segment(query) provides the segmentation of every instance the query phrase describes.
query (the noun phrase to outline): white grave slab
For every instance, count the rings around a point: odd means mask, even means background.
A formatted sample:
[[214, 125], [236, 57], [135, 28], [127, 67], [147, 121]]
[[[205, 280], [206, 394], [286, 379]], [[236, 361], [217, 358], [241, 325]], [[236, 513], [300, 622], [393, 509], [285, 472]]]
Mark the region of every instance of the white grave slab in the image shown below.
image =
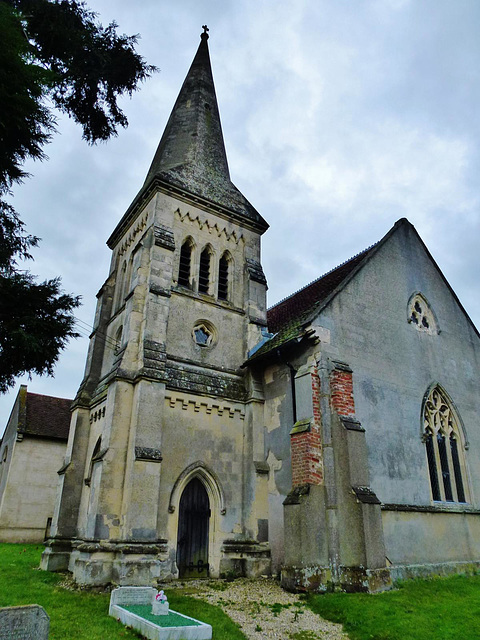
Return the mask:
[[133, 628], [150, 640], [212, 640], [212, 626], [174, 611], [169, 610], [173, 613], [187, 621], [191, 621], [192, 625], [167, 627], [158, 625], [124, 608], [130, 605], [150, 605], [157, 592], [155, 588], [145, 587], [120, 587], [112, 591], [110, 600], [109, 615], [114, 617], [125, 625]]

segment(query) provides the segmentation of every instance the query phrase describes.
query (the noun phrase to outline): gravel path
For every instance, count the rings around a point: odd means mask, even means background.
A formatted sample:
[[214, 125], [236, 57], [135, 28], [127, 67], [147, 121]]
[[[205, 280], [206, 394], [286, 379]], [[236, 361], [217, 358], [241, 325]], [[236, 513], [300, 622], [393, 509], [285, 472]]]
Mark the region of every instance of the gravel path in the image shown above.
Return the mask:
[[249, 640], [273, 639], [280, 640], [348, 640], [348, 636], [342, 632], [341, 625], [326, 621], [309, 610], [297, 594], [286, 593], [273, 579], [238, 579], [231, 582], [216, 580], [197, 580], [164, 584], [168, 596], [168, 588], [184, 588], [187, 594], [221, 607], [234, 622], [238, 623], [242, 631]]

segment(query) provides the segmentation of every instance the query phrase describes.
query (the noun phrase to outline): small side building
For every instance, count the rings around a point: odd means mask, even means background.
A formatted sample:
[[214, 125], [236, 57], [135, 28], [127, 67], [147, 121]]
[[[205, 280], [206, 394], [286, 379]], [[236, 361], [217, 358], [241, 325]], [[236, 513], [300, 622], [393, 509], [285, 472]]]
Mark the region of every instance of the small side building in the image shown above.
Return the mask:
[[0, 443], [0, 542], [42, 542], [47, 534], [53, 516], [58, 480], [57, 472], [64, 462], [70, 424], [70, 406], [73, 400], [42, 395], [28, 392], [26, 385], [22, 385], [17, 396], [3, 437]]

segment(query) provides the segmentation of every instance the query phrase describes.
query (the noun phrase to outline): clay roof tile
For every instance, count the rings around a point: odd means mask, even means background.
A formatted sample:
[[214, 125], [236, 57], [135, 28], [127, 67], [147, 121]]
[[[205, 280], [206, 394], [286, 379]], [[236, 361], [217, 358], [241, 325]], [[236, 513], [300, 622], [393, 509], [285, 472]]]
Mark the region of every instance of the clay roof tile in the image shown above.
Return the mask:
[[60, 398], [27, 392], [26, 417], [25, 424], [20, 432], [25, 434], [67, 440], [70, 426], [70, 407], [72, 403], [71, 399]]

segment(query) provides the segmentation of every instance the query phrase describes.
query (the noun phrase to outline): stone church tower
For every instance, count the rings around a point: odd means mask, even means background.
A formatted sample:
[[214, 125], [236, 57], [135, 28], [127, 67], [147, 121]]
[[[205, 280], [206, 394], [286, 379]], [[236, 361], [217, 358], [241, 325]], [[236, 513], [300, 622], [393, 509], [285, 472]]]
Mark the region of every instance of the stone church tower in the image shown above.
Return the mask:
[[169, 577], [225, 574], [256, 575], [269, 571], [268, 520], [268, 494], [264, 460], [262, 402], [257, 386], [241, 368], [251, 348], [261, 340], [266, 321], [266, 282], [260, 262], [260, 238], [269, 226], [231, 182], [211, 69], [206, 29], [142, 187], [107, 242], [112, 254], [110, 274], [98, 294], [98, 304], [83, 382], [75, 399], [66, 459], [60, 473], [59, 495], [50, 540], [43, 555], [42, 568], [54, 570], [70, 568], [79, 583], [144, 584]]

